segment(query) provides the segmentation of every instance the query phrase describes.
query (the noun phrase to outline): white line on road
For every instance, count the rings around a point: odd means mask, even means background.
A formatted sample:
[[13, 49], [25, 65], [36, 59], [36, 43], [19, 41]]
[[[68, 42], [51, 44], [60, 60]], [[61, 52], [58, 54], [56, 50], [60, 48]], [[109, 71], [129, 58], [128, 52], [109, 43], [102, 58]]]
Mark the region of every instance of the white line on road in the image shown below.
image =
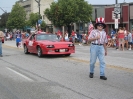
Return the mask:
[[12, 69], [8, 67], [6, 67], [7, 69], [11, 71], [24, 78], [27, 80], [34, 82], [33, 81], [33, 80], [26, 76]]

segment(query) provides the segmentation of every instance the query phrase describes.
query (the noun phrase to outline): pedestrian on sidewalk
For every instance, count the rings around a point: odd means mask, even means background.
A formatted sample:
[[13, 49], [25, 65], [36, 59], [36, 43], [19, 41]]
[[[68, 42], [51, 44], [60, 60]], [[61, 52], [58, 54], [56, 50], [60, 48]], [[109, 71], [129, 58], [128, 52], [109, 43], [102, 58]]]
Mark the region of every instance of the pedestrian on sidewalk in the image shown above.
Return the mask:
[[128, 32], [125, 27], [123, 27], [124, 33], [124, 45], [126, 45], [126, 49], [128, 50]]
[[17, 32], [16, 37], [16, 44], [17, 48], [21, 47], [21, 33], [19, 32]]
[[66, 30], [65, 35], [64, 37], [66, 42], [69, 42], [68, 32]]
[[2, 52], [2, 38], [4, 38], [4, 34], [1, 30], [0, 32], [0, 57], [3, 57]]
[[119, 45], [119, 50], [121, 50], [121, 44], [122, 46], [122, 51], [124, 51], [124, 43], [125, 45], [124, 37], [125, 37], [123, 28], [120, 27], [118, 33]]
[[133, 28], [131, 32], [132, 34], [132, 50], [133, 48]]
[[132, 46], [132, 33], [129, 31], [127, 31], [127, 32], [128, 37], [127, 35], [128, 39], [127, 37], [129, 48], [128, 50], [131, 50]]
[[71, 35], [72, 37], [72, 41], [74, 45], [75, 43], [75, 34], [76, 34], [73, 29]]
[[91, 31], [90, 35], [89, 35], [88, 39], [91, 43], [90, 50], [90, 73], [89, 77], [92, 78], [93, 78], [95, 65], [97, 57], [98, 57], [98, 58], [100, 62], [100, 79], [103, 80], [107, 80], [107, 77], [105, 77], [105, 67], [104, 54], [106, 57], [107, 53], [107, 49], [106, 47], [107, 39], [106, 32], [104, 30], [106, 27], [104, 18], [101, 17], [96, 19], [95, 29]]

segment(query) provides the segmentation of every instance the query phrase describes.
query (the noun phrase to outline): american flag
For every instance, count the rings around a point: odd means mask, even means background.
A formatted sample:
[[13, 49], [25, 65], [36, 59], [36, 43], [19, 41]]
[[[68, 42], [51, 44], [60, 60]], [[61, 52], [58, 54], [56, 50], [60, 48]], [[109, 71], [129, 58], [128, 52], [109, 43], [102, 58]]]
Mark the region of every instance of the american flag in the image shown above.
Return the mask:
[[94, 28], [94, 27], [91, 21], [88, 23], [88, 36], [90, 33]]

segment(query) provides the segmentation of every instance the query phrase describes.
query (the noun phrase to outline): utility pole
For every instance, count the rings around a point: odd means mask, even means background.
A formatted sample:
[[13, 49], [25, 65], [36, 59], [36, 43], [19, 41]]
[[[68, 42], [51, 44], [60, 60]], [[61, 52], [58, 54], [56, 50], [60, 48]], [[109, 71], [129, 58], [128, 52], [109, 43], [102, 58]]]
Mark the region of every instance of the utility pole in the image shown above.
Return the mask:
[[115, 17], [115, 28], [117, 33], [118, 26], [119, 28], [118, 15], [119, 15], [121, 11], [120, 8], [120, 4], [118, 4], [118, 0], [116, 0], [115, 3], [114, 11]]
[[[41, 16], [40, 13], [40, 1], [42, 0], [35, 0], [38, 4], [39, 10], [39, 14], [38, 19], [39, 21], [41, 17], [39, 16]], [[37, 20], [38, 26], [39, 24]]]
[[116, 0], [116, 4], [118, 4], [118, 0]]
[[[118, 21], [117, 17], [118, 19], [118, 14], [116, 14], [116, 18]], [[116, 4], [118, 4], [118, 1], [116, 0]], [[117, 32], [117, 27], [116, 29], [116, 34]]]
[[38, 3], [39, 11], [39, 20], [40, 18], [40, 1], [42, 0], [34, 0]]
[[[116, 14], [116, 20], [118, 18], [118, 14]], [[118, 0], [116, 0], [116, 4], [118, 4]]]

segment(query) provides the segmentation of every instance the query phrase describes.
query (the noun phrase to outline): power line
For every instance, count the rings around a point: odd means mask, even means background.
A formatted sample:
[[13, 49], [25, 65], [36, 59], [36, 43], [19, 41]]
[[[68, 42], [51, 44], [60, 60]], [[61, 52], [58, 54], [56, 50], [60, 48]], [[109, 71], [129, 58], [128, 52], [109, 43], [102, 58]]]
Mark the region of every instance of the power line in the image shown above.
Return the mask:
[[0, 7], [1, 10], [6, 13], [7, 12]]

